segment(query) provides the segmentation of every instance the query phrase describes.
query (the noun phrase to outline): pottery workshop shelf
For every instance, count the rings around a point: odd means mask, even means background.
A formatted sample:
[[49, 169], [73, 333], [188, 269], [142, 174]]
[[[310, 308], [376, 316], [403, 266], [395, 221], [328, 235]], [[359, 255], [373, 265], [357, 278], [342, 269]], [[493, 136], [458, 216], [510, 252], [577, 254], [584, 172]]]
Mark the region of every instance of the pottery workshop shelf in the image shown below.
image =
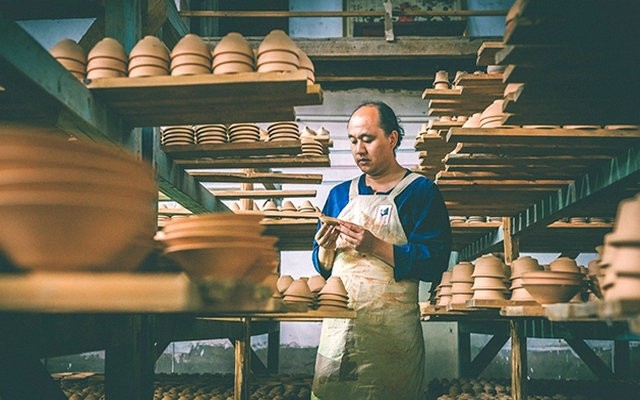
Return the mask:
[[294, 106], [309, 105], [317, 105], [322, 103], [322, 91], [319, 85], [307, 85], [306, 75], [302, 70], [293, 72], [249, 73], [214, 75], [168, 76], [137, 78], [112, 78], [96, 79], [87, 85], [90, 91], [116, 112], [131, 126], [157, 126], [216, 122], [221, 123], [285, 121], [295, 119]]
[[571, 124], [640, 124], [640, 116], [637, 110], [637, 91], [636, 62], [625, 54], [629, 48], [637, 47], [637, 35], [627, 29], [636, 26], [635, 19], [638, 9], [634, 1], [614, 6], [604, 0], [584, 2], [569, 1], [559, 5], [523, 0], [517, 0], [507, 18], [503, 42], [504, 47], [495, 54], [495, 64], [510, 66], [505, 73], [505, 83], [524, 83], [526, 87], [518, 97], [504, 101], [504, 111], [510, 114], [504, 123], [509, 125], [540, 124], [566, 125]]
[[298, 140], [289, 140], [285, 141], [275, 141], [267, 142], [261, 141], [250, 143], [199, 144], [170, 146], [161, 146], [162, 150], [173, 158], [182, 159], [190, 159], [206, 157], [219, 158], [230, 157], [239, 158], [256, 156], [275, 155], [296, 155], [301, 153], [301, 142]]
[[276, 236], [280, 239], [276, 246], [281, 250], [284, 251], [310, 250], [317, 227], [318, 220], [317, 217], [306, 218], [302, 216], [298, 216], [293, 218], [279, 216], [277, 217], [267, 217], [260, 222], [266, 227], [264, 234]]
[[438, 89], [426, 88], [421, 97], [428, 102], [428, 115], [433, 116], [468, 116], [474, 113], [481, 112], [496, 99], [502, 97], [506, 85], [503, 81], [501, 73], [483, 73], [473, 74], [461, 72], [463, 73], [458, 73], [453, 83], [455, 85], [450, 89]]
[[490, 232], [494, 231], [501, 226], [501, 222], [493, 222], [471, 223], [461, 222], [463, 223], [452, 223], [451, 227], [452, 233], [452, 249], [456, 251], [462, 249], [472, 242], [476, 240], [480, 237]]
[[278, 168], [319, 167], [330, 167], [330, 160], [328, 156], [264, 156], [266, 157], [244, 158], [223, 158], [217, 159], [209, 158], [187, 159], [174, 159], [175, 164], [181, 166], [186, 169], [213, 169], [217, 168], [221, 169], [242, 168]]

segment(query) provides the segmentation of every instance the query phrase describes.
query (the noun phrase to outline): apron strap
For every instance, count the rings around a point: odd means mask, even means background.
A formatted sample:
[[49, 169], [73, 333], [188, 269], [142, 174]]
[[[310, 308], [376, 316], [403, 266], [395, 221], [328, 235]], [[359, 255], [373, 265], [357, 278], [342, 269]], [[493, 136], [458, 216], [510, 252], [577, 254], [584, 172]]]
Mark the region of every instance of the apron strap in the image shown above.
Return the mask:
[[359, 178], [361, 177], [357, 177], [353, 179], [352, 179], [350, 184], [349, 195], [349, 200], [353, 200], [355, 198], [359, 195], [359, 187], [358, 189], [359, 182]]
[[411, 172], [400, 181], [393, 189], [389, 194], [388, 197], [392, 200], [411, 184], [415, 180], [422, 176], [422, 175], [415, 173]]

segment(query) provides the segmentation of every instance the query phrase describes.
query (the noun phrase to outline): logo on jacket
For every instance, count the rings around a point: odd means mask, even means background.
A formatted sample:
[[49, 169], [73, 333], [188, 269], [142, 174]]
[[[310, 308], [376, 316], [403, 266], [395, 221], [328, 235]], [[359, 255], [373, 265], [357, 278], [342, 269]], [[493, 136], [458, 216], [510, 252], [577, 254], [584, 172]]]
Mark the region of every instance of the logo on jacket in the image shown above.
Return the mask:
[[390, 217], [391, 207], [390, 205], [379, 205], [378, 208], [376, 215], [376, 223], [379, 225], [387, 225], [389, 222]]

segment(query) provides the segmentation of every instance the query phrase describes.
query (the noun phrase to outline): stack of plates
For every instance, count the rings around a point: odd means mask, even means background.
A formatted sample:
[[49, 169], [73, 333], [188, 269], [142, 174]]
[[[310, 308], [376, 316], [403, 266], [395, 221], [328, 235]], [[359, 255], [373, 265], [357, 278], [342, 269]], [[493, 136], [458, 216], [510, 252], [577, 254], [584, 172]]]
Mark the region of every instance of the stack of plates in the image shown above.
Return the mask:
[[313, 205], [309, 200], [305, 200], [301, 206], [298, 209], [299, 212], [315, 212], [315, 209]]
[[235, 124], [231, 124], [228, 129], [229, 133], [229, 141], [233, 143], [240, 143], [255, 142], [260, 140], [260, 128], [256, 124], [248, 123], [239, 123]]
[[313, 302], [313, 295], [305, 279], [296, 279], [290, 284], [284, 293], [283, 299], [285, 302], [302, 303], [306, 304], [309, 306], [311, 306]]
[[327, 282], [318, 294], [318, 310], [339, 310], [348, 309], [349, 296], [340, 277], [332, 276], [327, 281]]
[[284, 121], [285, 122], [276, 122], [270, 125], [267, 130], [268, 134], [269, 141], [299, 140], [300, 136], [299, 129], [297, 123]]
[[469, 216], [466, 221], [468, 223], [482, 223], [486, 222], [486, 217], [484, 216]]
[[153, 248], [152, 236], [156, 228], [154, 202], [157, 198], [157, 187], [151, 168], [128, 153], [109, 145], [77, 140], [69, 141], [68, 135], [54, 135], [50, 129], [27, 125], [0, 123], [0, 162], [2, 166], [0, 177], [0, 216], [6, 229], [0, 229], [0, 248], [4, 257], [16, 267], [34, 270], [74, 271], [81, 270], [118, 270], [133, 269]]
[[196, 142], [199, 144], [213, 144], [228, 143], [228, 135], [226, 126], [222, 124], [209, 124], [207, 125], [198, 125], [194, 127], [195, 131]]
[[195, 215], [184, 218], [169, 221], [158, 235], [158, 239], [166, 246], [165, 253], [174, 260], [195, 280], [210, 282], [225, 281], [236, 281], [250, 278], [254, 282], [259, 282], [270, 274], [277, 259], [274, 246], [277, 241], [277, 237], [261, 235], [264, 229], [260, 222], [262, 215], [245, 215], [216, 213]]
[[194, 133], [192, 126], [186, 125], [181, 125], [179, 126], [169, 126], [161, 128], [161, 143], [163, 146], [186, 145], [194, 144], [195, 140]]
[[324, 156], [324, 148], [322, 144], [318, 141], [312, 138], [303, 138], [301, 146], [302, 148], [302, 155], [317, 156]]

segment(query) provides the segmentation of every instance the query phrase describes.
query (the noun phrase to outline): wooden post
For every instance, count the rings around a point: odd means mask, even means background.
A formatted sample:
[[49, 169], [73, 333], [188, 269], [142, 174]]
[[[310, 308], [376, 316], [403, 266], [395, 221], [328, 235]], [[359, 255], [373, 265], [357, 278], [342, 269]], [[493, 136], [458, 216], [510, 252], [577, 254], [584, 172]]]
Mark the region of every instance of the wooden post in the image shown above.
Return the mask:
[[511, 340], [511, 378], [512, 400], [527, 400], [527, 341], [525, 333], [524, 320], [520, 319], [512, 319], [509, 321]]
[[393, 5], [391, 0], [383, 0], [384, 10], [384, 27], [385, 39], [387, 42], [391, 42], [395, 41], [395, 38], [393, 28], [393, 22], [392, 17]]
[[504, 243], [504, 252], [505, 262], [507, 265], [511, 265], [512, 261], [519, 257], [519, 237], [514, 235], [513, 236], [512, 221], [511, 217], [503, 217], [502, 222], [503, 226], [504, 238], [503, 245]]
[[613, 363], [614, 365], [613, 369], [614, 373], [618, 379], [629, 378], [631, 377], [630, 347], [628, 341], [614, 340], [614, 354]]
[[235, 340], [235, 369], [234, 392], [234, 400], [250, 400], [249, 383], [248, 379], [251, 369], [251, 350], [250, 341], [251, 337], [250, 332], [250, 317], [241, 317], [242, 327], [242, 332], [240, 337]]
[[[255, 200], [251, 199], [244, 198], [240, 200], [240, 209], [243, 210], [253, 210], [254, 206], [254, 201]], [[249, 191], [254, 189], [254, 184], [252, 183], [241, 183], [241, 190], [244, 191]], [[243, 169], [243, 172], [248, 175], [255, 171], [252, 169]]]

